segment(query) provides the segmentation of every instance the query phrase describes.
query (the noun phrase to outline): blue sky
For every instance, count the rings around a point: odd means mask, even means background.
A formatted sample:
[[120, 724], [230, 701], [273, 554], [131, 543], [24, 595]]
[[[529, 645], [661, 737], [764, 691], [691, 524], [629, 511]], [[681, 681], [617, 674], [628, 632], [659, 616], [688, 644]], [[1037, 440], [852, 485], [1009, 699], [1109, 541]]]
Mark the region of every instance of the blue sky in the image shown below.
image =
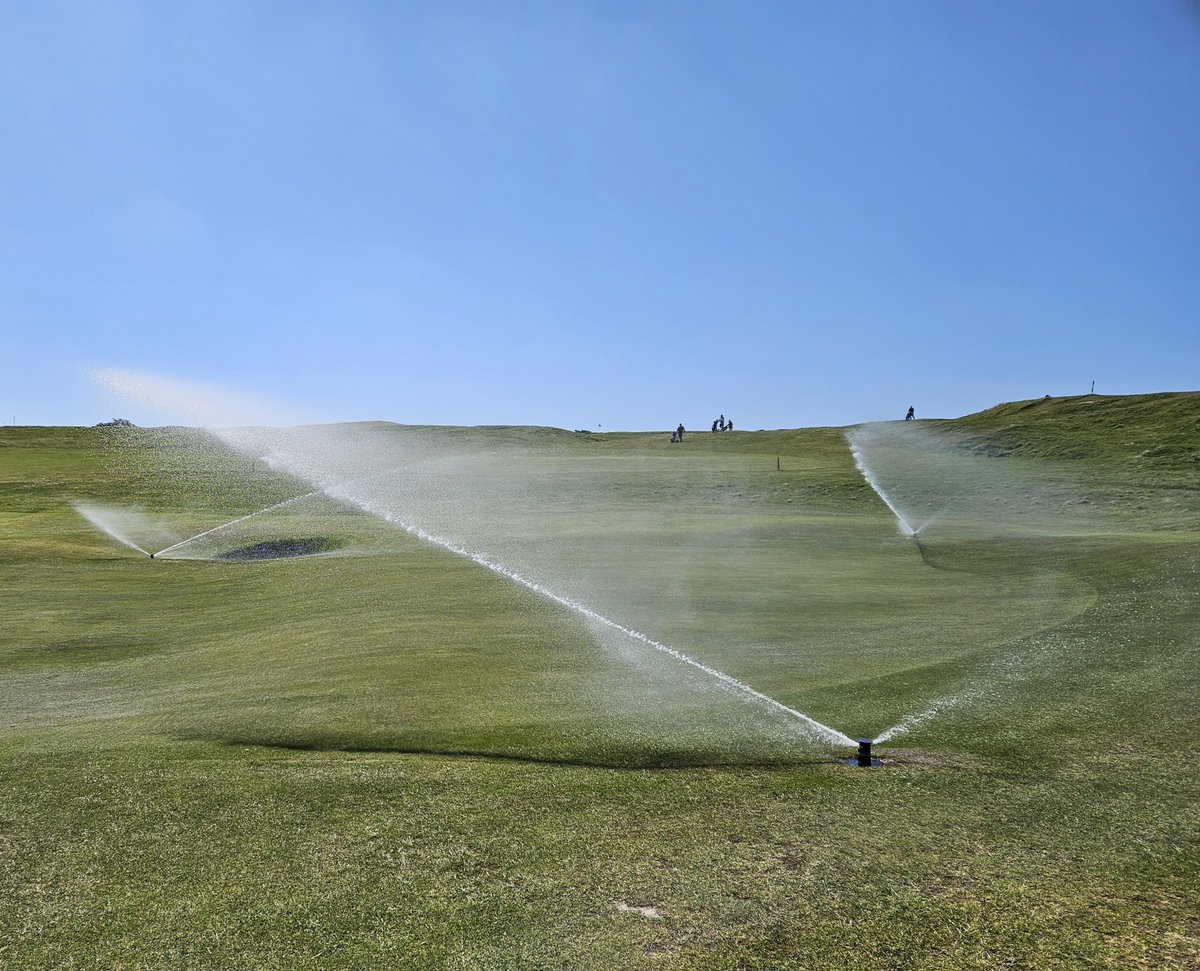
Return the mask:
[[25, 424], [88, 424], [117, 415], [154, 420], [88, 381], [90, 368], [130, 368], [259, 395], [318, 419], [647, 429], [705, 425], [721, 411], [746, 428], [839, 424], [901, 416], [910, 403], [924, 416], [964, 414], [1006, 400], [1060, 394], [1196, 389], [1200, 372], [1200, 7], [1180, 0], [668, 3], [114, 2], [14, 3], [0, 7], [0, 319], [7, 361], [0, 416]]

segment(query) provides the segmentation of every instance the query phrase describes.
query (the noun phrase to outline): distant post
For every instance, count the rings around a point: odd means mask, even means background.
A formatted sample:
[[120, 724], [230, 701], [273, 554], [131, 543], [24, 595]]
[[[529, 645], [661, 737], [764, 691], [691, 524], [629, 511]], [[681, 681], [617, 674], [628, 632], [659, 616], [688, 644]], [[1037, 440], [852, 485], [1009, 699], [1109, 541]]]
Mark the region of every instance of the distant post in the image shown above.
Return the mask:
[[781, 471], [781, 461], [779, 457], [777, 457], [777, 471]]

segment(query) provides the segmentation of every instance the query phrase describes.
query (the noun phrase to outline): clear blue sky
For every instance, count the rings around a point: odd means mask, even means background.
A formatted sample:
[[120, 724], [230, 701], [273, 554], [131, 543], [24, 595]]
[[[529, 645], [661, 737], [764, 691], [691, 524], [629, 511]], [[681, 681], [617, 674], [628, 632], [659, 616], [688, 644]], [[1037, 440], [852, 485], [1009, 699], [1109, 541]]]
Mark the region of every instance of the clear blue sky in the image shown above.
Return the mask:
[[26, 424], [88, 424], [117, 415], [148, 419], [88, 381], [90, 367], [131, 368], [248, 391], [327, 420], [536, 424], [613, 429], [704, 425], [723, 410], [745, 428], [849, 423], [880, 418], [963, 414], [1005, 400], [1056, 394], [1196, 389], [1200, 384], [1200, 6], [1180, 0], [946, 0], [942, 2], [344, 2], [80, 2], [4, 3], [0, 15], [0, 319], [5, 363], [0, 417]]

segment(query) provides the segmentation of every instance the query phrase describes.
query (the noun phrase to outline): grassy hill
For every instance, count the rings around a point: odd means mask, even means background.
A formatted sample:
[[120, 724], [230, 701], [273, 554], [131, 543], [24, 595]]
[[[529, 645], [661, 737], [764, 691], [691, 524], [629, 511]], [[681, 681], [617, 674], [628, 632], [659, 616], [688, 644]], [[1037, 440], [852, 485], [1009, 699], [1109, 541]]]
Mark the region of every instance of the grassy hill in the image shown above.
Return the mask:
[[946, 423], [948, 427], [975, 439], [979, 448], [989, 454], [1053, 460], [1078, 460], [1116, 469], [1143, 480], [1194, 483], [1200, 474], [1200, 392], [1180, 392], [1123, 396], [1088, 395], [1062, 398], [1045, 398], [1004, 404]]
[[[678, 446], [661, 434], [585, 434], [535, 428], [421, 428], [380, 423], [260, 434], [245, 453], [194, 429], [0, 429], [0, 786], [0, 963], [7, 967], [819, 968], [1192, 967], [1200, 961], [1195, 902], [1200, 595], [1200, 395], [1045, 399], [1002, 406], [961, 419], [880, 426], [865, 455], [888, 486], [930, 520], [919, 550], [859, 473], [840, 428], [690, 435]], [[568, 606], [571, 601], [695, 658], [853, 737], [901, 725], [876, 771], [841, 764], [851, 752], [686, 664]], [[145, 549], [249, 516], [153, 562], [98, 530], [74, 510], [79, 501], [111, 509]], [[301, 538], [323, 555], [251, 563], [220, 559], [228, 551]]]

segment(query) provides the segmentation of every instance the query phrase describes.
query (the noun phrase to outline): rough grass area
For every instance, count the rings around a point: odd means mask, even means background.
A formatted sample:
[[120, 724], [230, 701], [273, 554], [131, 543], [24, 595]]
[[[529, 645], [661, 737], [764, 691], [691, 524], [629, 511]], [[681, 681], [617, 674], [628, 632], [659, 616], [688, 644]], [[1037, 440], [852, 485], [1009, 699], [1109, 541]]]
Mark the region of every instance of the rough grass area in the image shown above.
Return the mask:
[[1003, 404], [947, 425], [975, 436], [976, 447], [987, 454], [1071, 460], [1090, 460], [1137, 478], [1150, 478], [1158, 482], [1194, 486], [1200, 474], [1200, 391], [1118, 397], [1097, 395], [1041, 399]]
[[[317, 495], [187, 546], [190, 558], [153, 561], [115, 543], [73, 511], [75, 500], [128, 508], [180, 539], [304, 493], [312, 487], [188, 429], [2, 429], [0, 460], [0, 963], [7, 967], [816, 968], [1193, 967], [1200, 963], [1197, 881], [1200, 580], [1199, 396], [1168, 395], [1019, 402], [953, 422], [918, 422], [920, 434], [970, 469], [974, 498], [917, 551], [855, 469], [840, 429], [688, 435], [582, 435], [550, 429], [416, 429], [378, 424], [342, 430], [423, 461], [396, 475], [424, 497], [414, 509], [622, 624], [646, 632], [855, 737], [910, 719], [912, 729], [876, 749], [883, 767], [858, 771], [840, 763], [848, 754], [686, 667], [498, 575], [349, 506]], [[300, 538], [322, 538], [320, 555], [242, 562], [221, 556]], [[907, 489], [953, 499], [954, 475], [924, 482], [908, 473]], [[1036, 530], [1021, 525], [1041, 481]]]

